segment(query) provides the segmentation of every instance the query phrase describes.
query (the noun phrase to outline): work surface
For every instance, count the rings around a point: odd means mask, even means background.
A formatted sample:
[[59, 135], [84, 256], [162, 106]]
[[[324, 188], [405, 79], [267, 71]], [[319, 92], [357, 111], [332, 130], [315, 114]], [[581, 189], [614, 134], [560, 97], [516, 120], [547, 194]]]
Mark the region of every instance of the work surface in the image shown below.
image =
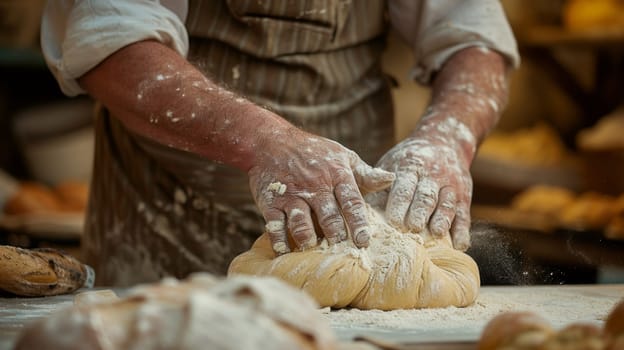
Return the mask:
[[[440, 309], [383, 311], [373, 310], [364, 311], [352, 310], [323, 311], [340, 340], [346, 341], [361, 336], [379, 339], [402, 344], [454, 342], [474, 343], [478, 338], [485, 324], [498, 313], [509, 311], [534, 311], [550, 321], [553, 326], [558, 328], [573, 322], [587, 322], [600, 325], [613, 306], [624, 297], [624, 284], [611, 285], [553, 286], [501, 287], [482, 287], [478, 298], [475, 304], [466, 308], [448, 308]], [[49, 314], [55, 310], [72, 305], [73, 295], [64, 295], [55, 297], [39, 298], [0, 298], [0, 350], [11, 349], [16, 337], [26, 324]], [[123, 291], [118, 291], [118, 295], [123, 295]]]

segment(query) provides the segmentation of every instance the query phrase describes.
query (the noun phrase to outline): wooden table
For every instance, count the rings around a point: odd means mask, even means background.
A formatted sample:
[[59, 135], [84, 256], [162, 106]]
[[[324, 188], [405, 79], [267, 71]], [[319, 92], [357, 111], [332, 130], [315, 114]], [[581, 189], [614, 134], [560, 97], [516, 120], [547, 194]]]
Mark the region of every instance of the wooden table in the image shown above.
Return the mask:
[[[588, 285], [505, 287], [487, 286], [483, 287], [475, 304], [467, 308], [446, 308], [442, 309], [381, 311], [341, 310], [324, 313], [339, 339], [346, 343], [360, 337], [372, 338], [395, 344], [397, 349], [474, 349], [474, 345], [486, 323], [493, 317], [501, 312], [522, 310], [536, 312], [551, 322], [553, 326], [558, 328], [573, 322], [586, 322], [600, 325], [613, 306], [624, 297], [624, 283], [611, 285]], [[45, 316], [58, 309], [72, 305], [73, 295], [64, 295], [55, 297], [39, 298], [0, 298], [0, 350], [10, 349], [20, 331], [29, 323]], [[123, 291], [116, 291], [118, 295], [123, 295]]]

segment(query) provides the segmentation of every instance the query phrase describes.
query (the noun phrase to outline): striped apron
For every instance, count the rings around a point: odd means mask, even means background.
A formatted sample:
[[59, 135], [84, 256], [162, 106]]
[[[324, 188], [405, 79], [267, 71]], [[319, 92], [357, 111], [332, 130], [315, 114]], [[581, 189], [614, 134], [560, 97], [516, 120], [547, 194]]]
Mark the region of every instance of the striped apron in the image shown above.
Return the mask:
[[[380, 67], [380, 56], [385, 44], [385, 2], [381, 0], [354, 1], [348, 0], [271, 1], [263, 0], [227, 0], [191, 1], [186, 25], [190, 38], [189, 60], [212, 80], [275, 112], [305, 130], [333, 139], [354, 150], [367, 162], [374, 163], [393, 143], [393, 113], [389, 86]], [[84, 258], [97, 271], [97, 285], [124, 286], [154, 281], [166, 276], [182, 278], [196, 270], [224, 274], [230, 261], [250, 246], [263, 230], [264, 222], [252, 199], [246, 173], [212, 162], [189, 153], [175, 150], [131, 133], [113, 116], [101, 108], [96, 118], [96, 149], [90, 201], [82, 245]]]

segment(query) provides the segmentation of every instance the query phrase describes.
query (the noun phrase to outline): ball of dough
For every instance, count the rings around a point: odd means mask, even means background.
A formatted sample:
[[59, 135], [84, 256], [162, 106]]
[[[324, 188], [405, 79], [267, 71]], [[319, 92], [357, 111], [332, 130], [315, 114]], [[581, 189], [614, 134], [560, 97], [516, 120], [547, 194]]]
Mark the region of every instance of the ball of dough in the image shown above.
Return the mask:
[[181, 282], [173, 279], [165, 280], [159, 284], [137, 287], [126, 297], [119, 299], [105, 297], [102, 301], [100, 297], [89, 298], [82, 296], [75, 306], [58, 312], [28, 327], [19, 337], [15, 349], [121, 349], [225, 349], [333, 349], [337, 345], [327, 321], [317, 309], [315, 302], [303, 293], [276, 279], [268, 278], [237, 277], [225, 280], [219, 280], [207, 274], [199, 274]]
[[251, 249], [235, 258], [230, 265], [228, 275], [240, 274], [275, 276], [308, 293], [323, 307], [343, 308], [348, 306], [363, 309], [379, 309], [383, 310], [456, 306], [460, 307], [472, 304], [476, 298], [480, 284], [478, 266], [469, 256], [453, 248], [449, 238], [435, 239], [426, 233], [421, 235], [400, 232], [385, 222], [382, 215], [368, 206], [369, 220], [373, 233], [368, 248], [356, 248], [351, 239], [330, 246], [325, 239], [317, 247], [303, 251], [297, 251], [276, 257], [272, 250], [268, 235], [264, 234], [255, 242]]

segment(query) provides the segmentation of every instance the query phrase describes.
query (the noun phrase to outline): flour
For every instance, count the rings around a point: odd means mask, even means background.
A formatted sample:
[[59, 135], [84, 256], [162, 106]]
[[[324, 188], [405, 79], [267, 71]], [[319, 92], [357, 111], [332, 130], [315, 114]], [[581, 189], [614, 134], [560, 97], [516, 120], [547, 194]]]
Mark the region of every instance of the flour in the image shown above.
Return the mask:
[[266, 190], [269, 192], [274, 192], [280, 195], [282, 195], [286, 192], [287, 188], [287, 186], [286, 185], [281, 183], [282, 182], [273, 182], [268, 185]]
[[463, 308], [452, 307], [429, 309], [395, 310], [391, 311], [348, 309], [325, 311], [325, 315], [340, 338], [350, 337], [356, 334], [374, 334], [391, 340], [404, 339], [424, 341], [433, 338], [437, 340], [450, 339], [476, 340], [485, 325], [495, 316], [503, 312], [518, 311], [531, 311], [543, 317], [557, 329], [574, 322], [602, 323], [618, 299], [615, 295], [621, 295], [623, 291], [600, 291], [586, 292], [579, 286], [539, 286], [537, 287], [486, 287], [481, 289], [479, 297], [473, 305]]
[[[403, 234], [388, 224], [381, 214], [371, 207], [368, 219], [370, 227], [370, 232], [374, 232], [369, 247], [362, 249], [356, 247], [351, 239], [331, 245], [324, 239], [316, 249], [327, 255], [326, 266], [331, 264], [332, 259], [342, 259], [341, 255], [346, 255], [353, 259], [358, 259], [362, 267], [371, 272], [377, 283], [383, 284], [386, 280], [388, 274], [392, 273], [397, 276], [396, 288], [401, 289], [410, 287], [405, 281], [413, 271], [410, 263], [416, 253], [414, 245], [423, 245], [423, 240], [421, 236], [413, 234]], [[318, 270], [325, 268], [322, 263]]]

